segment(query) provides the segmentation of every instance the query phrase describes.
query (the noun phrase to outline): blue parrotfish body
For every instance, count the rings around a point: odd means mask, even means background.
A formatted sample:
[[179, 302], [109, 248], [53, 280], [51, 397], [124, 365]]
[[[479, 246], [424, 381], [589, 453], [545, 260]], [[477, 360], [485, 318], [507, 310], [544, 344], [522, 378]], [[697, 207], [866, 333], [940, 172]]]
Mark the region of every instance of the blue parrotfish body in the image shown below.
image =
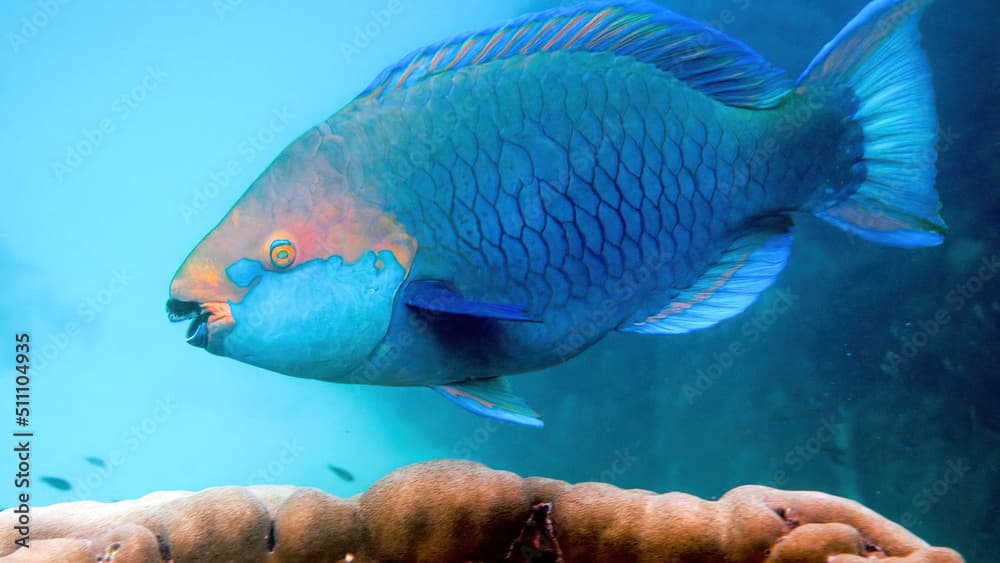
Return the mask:
[[795, 81], [737, 40], [650, 3], [616, 0], [542, 12], [419, 50], [385, 71], [351, 103], [289, 145], [188, 257], [172, 280], [168, 310], [173, 320], [192, 319], [188, 341], [211, 352], [288, 375], [341, 382], [430, 387], [478, 414], [540, 426], [540, 417], [512, 392], [503, 376], [546, 368], [577, 355], [612, 331], [670, 335], [706, 328], [745, 310], [778, 277], [789, 255], [793, 213], [811, 213], [859, 237], [888, 245], [919, 247], [940, 244], [945, 231], [934, 186], [937, 123], [928, 65], [919, 45], [918, 20], [931, 0], [876, 0], [864, 9]]

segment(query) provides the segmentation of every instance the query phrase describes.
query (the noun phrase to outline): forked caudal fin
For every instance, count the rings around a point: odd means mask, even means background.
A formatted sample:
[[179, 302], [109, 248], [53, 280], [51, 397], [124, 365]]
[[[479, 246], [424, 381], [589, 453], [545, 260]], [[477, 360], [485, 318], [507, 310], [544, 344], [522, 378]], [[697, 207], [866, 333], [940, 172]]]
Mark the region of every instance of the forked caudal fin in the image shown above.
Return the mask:
[[823, 49], [799, 80], [800, 89], [823, 87], [849, 88], [857, 99], [857, 110], [853, 117], [861, 126], [864, 138], [864, 179], [846, 199], [841, 195], [812, 209], [816, 215], [846, 231], [882, 244], [905, 247], [933, 246], [941, 243], [948, 228], [939, 214], [940, 202], [934, 188], [937, 132], [938, 128], [929, 66], [919, 44], [918, 23], [921, 15], [934, 0], [874, 0]]

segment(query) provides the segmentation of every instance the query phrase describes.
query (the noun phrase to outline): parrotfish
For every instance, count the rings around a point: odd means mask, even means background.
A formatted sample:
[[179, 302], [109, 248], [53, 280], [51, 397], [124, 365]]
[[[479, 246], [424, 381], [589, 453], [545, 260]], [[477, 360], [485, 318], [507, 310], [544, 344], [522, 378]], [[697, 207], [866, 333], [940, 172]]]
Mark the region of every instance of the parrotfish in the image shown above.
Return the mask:
[[548, 368], [576, 356], [613, 331], [667, 336], [706, 328], [745, 311], [775, 280], [789, 259], [794, 213], [811, 213], [861, 239], [907, 248], [938, 245], [946, 232], [935, 187], [937, 121], [929, 66], [919, 44], [918, 21], [932, 0], [877, 0], [868, 4], [795, 80], [741, 42], [649, 2], [610, 1], [540, 12], [417, 50], [383, 72], [358, 97], [285, 148], [183, 262], [170, 285], [167, 309], [171, 321], [189, 320], [188, 342], [207, 351], [290, 376], [349, 383], [427, 387], [476, 414], [540, 427], [541, 416], [511, 390], [506, 376]]

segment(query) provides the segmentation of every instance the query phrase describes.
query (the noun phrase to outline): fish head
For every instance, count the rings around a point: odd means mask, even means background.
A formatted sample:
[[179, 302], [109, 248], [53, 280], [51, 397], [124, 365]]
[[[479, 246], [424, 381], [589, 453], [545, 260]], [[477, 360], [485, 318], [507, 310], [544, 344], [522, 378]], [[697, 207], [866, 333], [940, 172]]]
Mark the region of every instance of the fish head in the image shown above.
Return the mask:
[[171, 281], [166, 310], [171, 321], [190, 320], [186, 341], [211, 353], [289, 375], [342, 382], [361, 365], [386, 334], [397, 293], [411, 267], [417, 246], [400, 223], [365, 196], [364, 176], [350, 171], [350, 163], [345, 161], [343, 139], [312, 140], [307, 134], [278, 157], [186, 258]]

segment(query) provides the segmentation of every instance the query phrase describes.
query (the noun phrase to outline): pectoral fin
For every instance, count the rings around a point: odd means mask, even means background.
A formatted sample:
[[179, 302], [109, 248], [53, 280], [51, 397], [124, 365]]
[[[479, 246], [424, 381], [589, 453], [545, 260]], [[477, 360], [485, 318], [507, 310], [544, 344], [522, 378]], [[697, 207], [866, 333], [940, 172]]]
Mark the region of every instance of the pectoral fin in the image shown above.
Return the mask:
[[523, 307], [517, 304], [499, 303], [490, 303], [468, 299], [447, 287], [443, 282], [435, 280], [416, 280], [407, 285], [404, 295], [404, 302], [411, 307], [434, 313], [460, 315], [499, 320], [529, 322], [540, 322], [529, 316]]
[[535, 427], [542, 427], [543, 423], [539, 414], [526, 404], [522, 398], [513, 393], [507, 378], [499, 377], [488, 379], [476, 380], [431, 387], [438, 393], [463, 408], [478, 415], [514, 423]]

